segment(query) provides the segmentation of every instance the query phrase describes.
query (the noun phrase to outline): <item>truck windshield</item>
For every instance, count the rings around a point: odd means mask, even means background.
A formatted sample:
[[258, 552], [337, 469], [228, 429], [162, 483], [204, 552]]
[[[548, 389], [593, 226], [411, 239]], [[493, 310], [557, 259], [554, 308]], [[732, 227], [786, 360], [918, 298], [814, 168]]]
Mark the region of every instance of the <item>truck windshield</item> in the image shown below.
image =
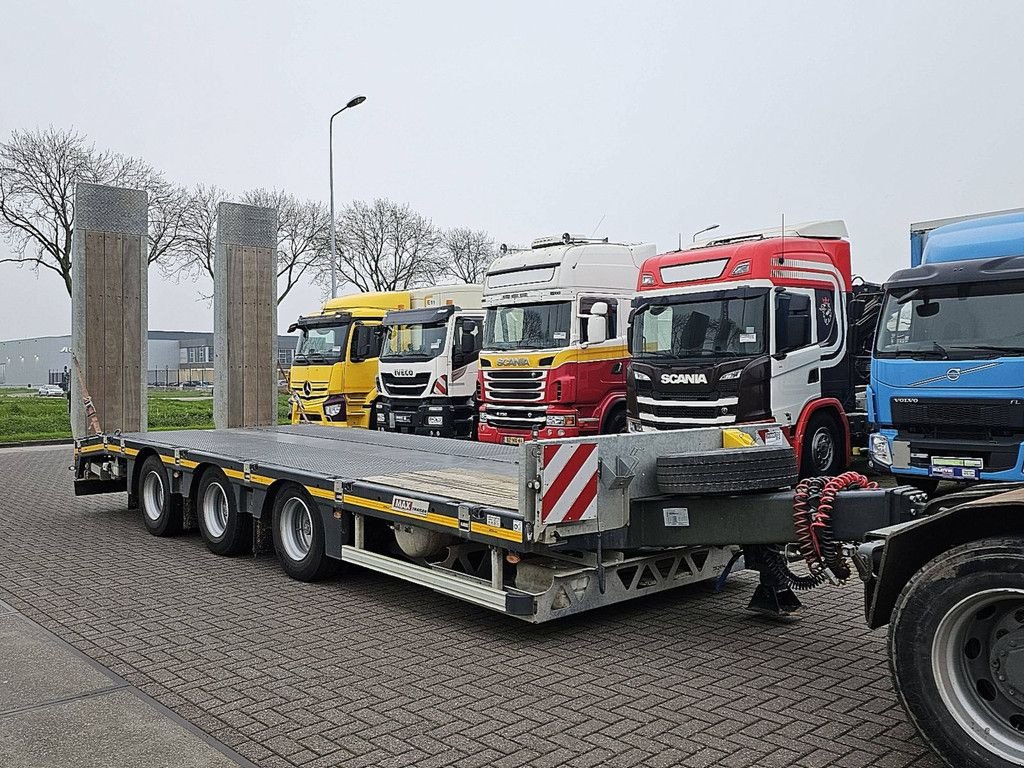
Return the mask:
[[519, 349], [546, 349], [566, 347], [569, 343], [571, 315], [571, 303], [567, 301], [503, 306], [486, 309], [484, 349], [498, 350]]
[[398, 360], [418, 360], [423, 361], [432, 359], [443, 353], [447, 330], [446, 324], [405, 324], [388, 326], [380, 357], [381, 361]]
[[1024, 314], [1021, 310], [1021, 295], [1024, 285], [1016, 282], [1011, 285], [1006, 283], [984, 284], [968, 284], [905, 289], [899, 294], [887, 293], [879, 324], [875, 347], [875, 357], [902, 357], [935, 359], [992, 357], [1000, 355], [1024, 356]]
[[752, 296], [708, 299], [696, 298], [664, 304], [652, 304], [637, 309], [632, 322], [631, 355], [636, 358], [663, 357], [677, 359], [693, 358], [755, 356], [766, 351], [766, 293]]
[[349, 323], [336, 326], [321, 326], [301, 329], [302, 334], [292, 362], [301, 365], [333, 363], [343, 359], [345, 346], [349, 329]]

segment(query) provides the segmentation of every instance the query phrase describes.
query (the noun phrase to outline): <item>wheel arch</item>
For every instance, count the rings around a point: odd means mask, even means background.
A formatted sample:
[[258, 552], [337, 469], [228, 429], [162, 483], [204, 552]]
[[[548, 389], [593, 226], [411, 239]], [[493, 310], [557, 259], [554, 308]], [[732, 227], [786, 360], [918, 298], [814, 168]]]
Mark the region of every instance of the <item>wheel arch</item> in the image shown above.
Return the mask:
[[608, 396], [601, 406], [601, 415], [600, 430], [601, 434], [605, 434], [608, 426], [614, 417], [621, 413], [626, 415], [627, 409], [627, 401], [624, 394], [613, 394]]
[[871, 628], [878, 628], [888, 623], [901, 593], [914, 575], [931, 560], [948, 550], [967, 543], [996, 536], [1010, 536], [1020, 538], [1024, 545], [1024, 497], [1017, 491], [1018, 500], [992, 503], [993, 498], [981, 503], [964, 504], [922, 519], [915, 524], [888, 534], [880, 562], [866, 605], [866, 617]]
[[133, 459], [131, 470], [131, 479], [130, 486], [131, 494], [137, 499], [140, 493], [141, 471], [143, 466], [148, 458], [155, 456], [159, 457], [160, 455], [154, 448], [142, 448]]
[[802, 465], [802, 457], [803, 444], [809, 422], [816, 415], [826, 415], [835, 420], [842, 433], [843, 467], [849, 466], [850, 460], [850, 425], [841, 402], [834, 398], [819, 398], [805, 405], [797, 421], [793, 431], [792, 447], [796, 453], [798, 467]]

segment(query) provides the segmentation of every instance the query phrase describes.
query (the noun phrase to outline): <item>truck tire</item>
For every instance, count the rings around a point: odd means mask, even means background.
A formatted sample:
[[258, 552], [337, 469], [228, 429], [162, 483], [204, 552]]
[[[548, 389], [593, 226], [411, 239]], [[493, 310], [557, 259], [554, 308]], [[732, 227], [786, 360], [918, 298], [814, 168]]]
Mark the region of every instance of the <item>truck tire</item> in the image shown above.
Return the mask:
[[318, 507], [306, 491], [297, 485], [288, 485], [276, 495], [273, 507], [273, 538], [275, 549], [282, 567], [291, 578], [306, 582], [313, 582], [330, 576], [337, 568], [337, 561], [325, 555], [325, 531]]
[[703, 454], [677, 454], [658, 457], [656, 463], [658, 487], [662, 493], [676, 495], [702, 495], [725, 494], [775, 489], [794, 485], [797, 481], [795, 453], [788, 447], [759, 446], [739, 449], [716, 449]]
[[808, 477], [838, 475], [844, 468], [846, 452], [844, 444], [843, 430], [833, 416], [823, 413], [818, 413], [811, 416], [804, 434], [801, 449], [801, 476]]
[[958, 546], [931, 560], [911, 578], [896, 602], [889, 633], [889, 655], [895, 690], [904, 708], [927, 742], [951, 766], [958, 768], [1004, 768], [1024, 766], [1024, 542], [1019, 538], [989, 538]]
[[616, 407], [609, 415], [601, 434], [620, 434], [626, 432], [628, 424], [626, 411], [624, 407]]
[[145, 459], [139, 472], [138, 487], [139, 505], [143, 513], [143, 521], [148, 531], [153, 535], [162, 537], [176, 535], [182, 531], [182, 512], [180, 503], [171, 492], [170, 479], [161, 457], [157, 455], [150, 455]]
[[247, 514], [243, 514], [238, 510], [237, 497], [224, 474], [219, 468], [211, 467], [202, 474], [197, 493], [197, 513], [201, 535], [209, 550], [218, 555], [235, 555], [243, 552], [252, 543], [252, 518]]

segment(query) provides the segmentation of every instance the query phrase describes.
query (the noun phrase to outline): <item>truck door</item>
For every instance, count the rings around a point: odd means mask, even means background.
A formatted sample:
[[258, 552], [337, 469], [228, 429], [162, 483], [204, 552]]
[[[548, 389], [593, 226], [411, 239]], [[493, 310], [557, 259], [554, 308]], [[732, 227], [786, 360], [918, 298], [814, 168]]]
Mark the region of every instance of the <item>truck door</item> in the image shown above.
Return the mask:
[[606, 341], [598, 344], [592, 345], [582, 351], [576, 391], [584, 402], [597, 403], [610, 388], [625, 388], [625, 352], [623, 348], [620, 355], [615, 355], [614, 351], [625, 344], [619, 324], [619, 306], [617, 297], [609, 296], [580, 296], [579, 303], [580, 344], [588, 344], [587, 327], [587, 319], [595, 302], [605, 302], [608, 308], [606, 326]]
[[817, 342], [817, 324], [814, 319], [814, 290], [792, 288], [773, 293], [772, 321], [774, 329], [772, 343], [771, 407], [776, 420], [784, 426], [794, 426], [806, 403], [821, 396], [821, 348]]
[[467, 397], [475, 392], [476, 382], [477, 362], [481, 348], [483, 335], [481, 318], [457, 317], [454, 320], [454, 328], [451, 355], [451, 384], [448, 393], [453, 397]]

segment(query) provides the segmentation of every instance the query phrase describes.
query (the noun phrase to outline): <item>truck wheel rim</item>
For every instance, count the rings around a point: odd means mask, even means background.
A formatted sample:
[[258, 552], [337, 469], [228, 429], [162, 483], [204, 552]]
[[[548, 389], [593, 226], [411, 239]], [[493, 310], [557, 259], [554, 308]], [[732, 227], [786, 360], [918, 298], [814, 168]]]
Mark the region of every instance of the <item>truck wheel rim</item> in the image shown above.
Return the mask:
[[967, 597], [948, 611], [939, 623], [932, 646], [932, 668], [938, 691], [949, 713], [965, 732], [988, 751], [1015, 765], [1024, 766], [1024, 589], [1000, 588], [983, 591]]
[[155, 522], [159, 520], [163, 512], [164, 498], [164, 488], [163, 479], [158, 471], [150, 471], [143, 480], [143, 511], [150, 520]]
[[313, 524], [311, 512], [303, 500], [296, 498], [291, 498], [283, 505], [280, 518], [280, 530], [283, 546], [288, 557], [294, 561], [302, 561], [309, 552], [313, 538]]
[[214, 482], [207, 486], [203, 497], [202, 512], [207, 531], [212, 538], [218, 539], [223, 536], [226, 530], [229, 516], [229, 506], [225, 490], [220, 483]]
[[835, 444], [830, 430], [826, 427], [820, 427], [813, 435], [811, 441], [811, 449], [812, 459], [817, 470], [823, 472], [829, 468], [833, 462], [835, 450]]

